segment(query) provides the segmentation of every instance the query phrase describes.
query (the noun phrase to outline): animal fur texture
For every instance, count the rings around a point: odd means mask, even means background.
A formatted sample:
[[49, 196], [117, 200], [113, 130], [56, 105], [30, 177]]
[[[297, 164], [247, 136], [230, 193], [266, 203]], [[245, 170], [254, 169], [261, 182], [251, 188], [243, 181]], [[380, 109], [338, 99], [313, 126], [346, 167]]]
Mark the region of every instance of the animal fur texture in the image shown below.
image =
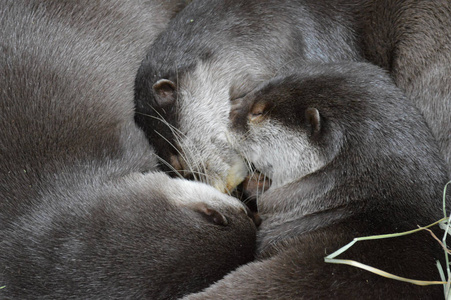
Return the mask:
[[[230, 100], [250, 91], [260, 83], [288, 69], [300, 67], [307, 61], [312, 60], [324, 62], [360, 59], [350, 28], [352, 23], [344, 18], [341, 10], [333, 11], [336, 5], [328, 2], [318, 4], [314, 1], [256, 1], [201, 1], [192, 2], [172, 21], [165, 32], [157, 38], [140, 68], [136, 80], [136, 112], [135, 119], [155, 146], [157, 153], [176, 168], [205, 176], [196, 176], [223, 191], [231, 190], [242, 181], [247, 172], [246, 165], [230, 145], [228, 135]], [[155, 84], [164, 78], [173, 84]], [[325, 9], [330, 11], [328, 18], [321, 17]]]
[[[424, 287], [385, 278], [351, 266], [324, 263], [324, 258], [357, 237], [406, 231], [430, 224], [443, 217], [441, 195], [447, 178], [446, 167], [434, 138], [421, 114], [395, 85], [385, 72], [375, 66], [362, 63], [338, 63], [306, 66], [294, 74], [274, 78], [243, 97], [235, 100], [231, 116], [235, 148], [276, 182], [258, 200], [259, 211], [263, 221], [258, 233], [257, 260], [239, 268], [201, 293], [188, 296], [184, 299], [439, 299], [443, 296], [443, 287], [439, 285]], [[406, 278], [441, 281], [435, 262], [445, 257], [439, 244], [426, 231], [414, 235], [359, 243], [338, 258], [352, 259]]]
[[[451, 13], [449, 1], [369, 1], [365, 0], [301, 1], [288, 0], [276, 1], [199, 0], [193, 2], [173, 20], [166, 31], [158, 37], [141, 66], [137, 76], [135, 102], [137, 111], [135, 119], [154, 145], [160, 157], [181, 173], [194, 174], [198, 180], [204, 181], [224, 191], [233, 189], [245, 177], [247, 170], [246, 165], [232, 148], [230, 144], [228, 115], [231, 108], [230, 101], [248, 92], [265, 80], [300, 69], [308, 62], [370, 61], [388, 70], [395, 82], [421, 111], [439, 144], [451, 172], [451, 146], [449, 141], [451, 101], [450, 79], [451, 51], [450, 27]], [[173, 84], [156, 85], [162, 78]]]
[[238, 200], [220, 193], [207, 185], [175, 179], [156, 171], [157, 159], [146, 138], [133, 121], [133, 82], [140, 62], [150, 44], [184, 5], [183, 1], [147, 1], [135, 0], [89, 1], [3, 0], [0, 6], [0, 212], [0, 299], [67, 299], [132, 298], [171, 299], [204, 288], [231, 270], [253, 258], [255, 243], [255, 226]]
[[365, 58], [389, 71], [397, 86], [401, 88], [421, 112], [432, 131], [437, 141], [448, 166], [448, 172], [451, 172], [451, 59], [451, 2], [446, 0], [432, 1], [413, 1], [379, 0], [377, 1], [361, 1], [359, 7], [355, 13], [357, 21], [356, 29]]

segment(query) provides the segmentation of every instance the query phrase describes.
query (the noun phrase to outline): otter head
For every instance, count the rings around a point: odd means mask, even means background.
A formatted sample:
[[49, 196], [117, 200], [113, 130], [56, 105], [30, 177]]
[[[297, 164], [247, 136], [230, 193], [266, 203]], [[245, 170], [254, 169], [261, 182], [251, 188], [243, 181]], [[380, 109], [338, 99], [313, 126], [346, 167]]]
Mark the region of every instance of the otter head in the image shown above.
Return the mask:
[[261, 77], [269, 72], [261, 71], [262, 67], [255, 63], [253, 68], [245, 69], [239, 67], [238, 62], [232, 63], [225, 58], [217, 58], [206, 61], [201, 60], [190, 66], [177, 68], [177, 74], [153, 72], [152, 67], [143, 65], [138, 73], [135, 89], [136, 114], [135, 119], [145, 132], [162, 161], [162, 167], [166, 167], [166, 171], [176, 171], [185, 177], [195, 179], [210, 184], [222, 192], [227, 192], [231, 191], [244, 180], [248, 172], [248, 167], [240, 153], [233, 148], [230, 139], [229, 115], [231, 107], [230, 99], [233, 95], [246, 93], [252, 90], [262, 81]]
[[308, 65], [293, 74], [274, 78], [264, 83], [245, 96], [234, 100], [230, 116], [235, 148], [260, 171], [272, 179], [272, 187], [277, 187], [321, 169], [333, 161], [352, 169], [366, 160], [368, 164], [377, 157], [378, 153], [388, 153], [397, 147], [395, 142], [401, 134], [396, 128], [405, 123], [406, 107], [396, 107], [397, 100], [403, 97], [385, 73], [381, 70], [368, 64], [359, 63], [337, 64]]
[[206, 62], [200, 61], [186, 70], [180, 68], [176, 75], [159, 75], [151, 76], [143, 71], [137, 78], [135, 95], [137, 102], [135, 120], [140, 124], [144, 124], [143, 128], [149, 138], [162, 162], [162, 167], [178, 173], [187, 178], [191, 178], [210, 184], [222, 192], [227, 192], [231, 191], [244, 180], [248, 172], [248, 168], [240, 154], [231, 147], [229, 132], [230, 93], [234, 82], [244, 82], [249, 85], [246, 75], [233, 75], [235, 68], [221, 61], [213, 62]]
[[230, 115], [234, 148], [238, 151], [261, 172], [271, 179], [273, 188], [281, 186], [315, 171], [327, 164], [337, 152], [342, 142], [341, 132], [335, 121], [333, 104], [330, 100], [333, 96], [333, 92], [328, 91], [328, 87], [336, 83], [322, 85], [329, 79], [311, 78], [299, 75], [291, 75], [282, 77], [277, 77], [264, 83], [248, 94], [243, 97], [232, 100], [232, 107]]

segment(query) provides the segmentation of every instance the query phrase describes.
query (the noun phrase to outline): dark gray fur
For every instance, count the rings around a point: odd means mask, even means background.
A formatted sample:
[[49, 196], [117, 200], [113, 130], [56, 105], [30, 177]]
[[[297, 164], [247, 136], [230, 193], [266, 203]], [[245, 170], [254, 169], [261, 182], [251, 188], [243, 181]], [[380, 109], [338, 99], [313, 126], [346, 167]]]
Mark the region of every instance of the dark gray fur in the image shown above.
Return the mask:
[[[384, 71], [372, 65], [359, 63], [306, 66], [295, 74], [270, 80], [238, 101], [231, 114], [234, 134], [239, 142], [235, 146], [247, 156], [252, 149], [273, 145], [286, 160], [287, 165], [273, 165], [274, 169], [288, 169], [290, 164], [303, 164], [291, 159], [300, 149], [294, 147], [276, 148], [280, 143], [306, 136], [311, 147], [318, 149], [322, 166], [299, 178], [291, 178], [291, 182], [279, 187], [272, 187], [259, 198], [258, 205], [263, 221], [258, 234], [258, 260], [238, 269], [201, 293], [185, 297], [190, 300], [197, 299], [439, 299], [443, 297], [443, 286], [422, 287], [381, 277], [354, 267], [324, 263], [324, 257], [343, 246], [356, 237], [405, 231], [429, 224], [442, 217], [442, 190], [448, 176], [436, 142], [420, 113], [394, 84]], [[338, 258], [353, 259], [400, 276], [422, 280], [440, 280], [435, 260], [443, 258], [443, 251], [427, 232], [423, 232], [399, 238], [360, 242]], [[316, 120], [308, 112], [318, 109], [320, 118]], [[268, 126], [281, 129], [277, 132], [265, 131]], [[274, 156], [267, 156], [268, 163], [275, 161]], [[269, 134], [257, 136], [254, 132], [265, 132]], [[436, 234], [444, 234], [440, 229]]]
[[[230, 100], [250, 91], [260, 83], [287, 69], [300, 67], [307, 61], [318, 61], [323, 62], [361, 59], [354, 41], [354, 35], [351, 28], [352, 21], [345, 17], [346, 8], [337, 1], [328, 1], [321, 4], [317, 1], [271, 0], [260, 1], [218, 0], [195, 0], [172, 21], [165, 32], [157, 38], [140, 67], [136, 80], [135, 104], [137, 113], [135, 119], [155, 146], [157, 154], [170, 163], [172, 155], [178, 156], [181, 150], [186, 161], [195, 171], [207, 173], [208, 178], [218, 177], [218, 181], [225, 181], [226, 174], [231, 167], [234, 154], [223, 135], [227, 131], [228, 113], [230, 109]], [[153, 86], [159, 79], [170, 79], [176, 86], [172, 101], [158, 101]], [[175, 138], [174, 133], [166, 122], [177, 128], [181, 137]], [[208, 68], [199, 75], [195, 69], [204, 64]], [[204, 82], [211, 80], [215, 86]], [[179, 148], [169, 146], [168, 141]], [[189, 151], [191, 147], [198, 149]]]
[[[222, 181], [232, 165], [231, 159], [235, 154], [226, 141], [217, 137], [228, 131], [227, 116], [230, 109], [229, 101], [253, 89], [257, 84], [278, 74], [288, 73], [293, 69], [302, 68], [306, 61], [370, 61], [388, 70], [396, 83], [422, 112], [438, 143], [451, 171], [450, 113], [451, 109], [450, 71], [451, 61], [451, 7], [449, 1], [343, 0], [326, 1], [294, 0], [274, 1], [198, 0], [191, 3], [184, 12], [176, 17], [165, 32], [159, 37], [143, 62], [137, 76], [135, 101], [137, 113], [135, 119], [155, 146], [157, 153], [170, 164], [180, 152], [195, 171], [205, 172], [211, 177], [218, 176]], [[228, 99], [216, 86], [209, 95], [213, 103], [205, 104], [201, 92], [212, 87], [197, 76], [193, 76], [194, 70], [202, 62], [209, 66], [204, 78], [218, 76], [214, 80], [230, 90]], [[157, 102], [152, 86], [161, 78], [169, 79], [176, 84], [173, 101], [163, 107]], [[198, 90], [192, 90], [185, 88], [188, 81], [199, 81]], [[175, 138], [167, 122], [179, 130], [183, 138]], [[195, 146], [186, 146], [185, 140], [191, 140]], [[223, 61], [227, 62], [229, 69], [224, 70]], [[222, 166], [212, 167], [219, 160]], [[194, 152], [186, 148], [198, 147]], [[185, 107], [196, 107], [191, 110]]]
[[1, 0], [0, 5], [0, 286], [0, 299], [20, 299], [55, 298], [68, 299], [133, 298], [168, 299], [178, 297], [205, 287], [239, 265], [252, 259], [255, 246], [255, 227], [238, 201], [202, 184], [173, 179], [161, 173], [155, 173], [157, 160], [143, 133], [135, 125], [133, 119], [133, 81], [140, 62], [151, 42], [183, 5], [183, 1], [108, 0], [104, 1], [78, 0], [65, 1], [41, 0]]
[[401, 88], [420, 110], [433, 133], [446, 160], [449, 172], [451, 172], [451, 32], [451, 2], [444, 0], [431, 1], [423, 0], [419, 1], [409, 0], [405, 1], [389, 0], [380, 0], [376, 1], [366, 0], [357, 0], [355, 15], [359, 43], [365, 58], [389, 71], [397, 86]]

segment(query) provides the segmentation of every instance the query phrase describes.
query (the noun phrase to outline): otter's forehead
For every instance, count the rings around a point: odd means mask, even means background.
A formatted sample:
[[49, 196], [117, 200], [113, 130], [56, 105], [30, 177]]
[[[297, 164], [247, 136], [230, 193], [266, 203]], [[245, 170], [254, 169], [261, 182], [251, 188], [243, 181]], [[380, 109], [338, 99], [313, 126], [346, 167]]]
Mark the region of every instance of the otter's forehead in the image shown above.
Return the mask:
[[179, 97], [177, 101], [178, 116], [177, 120], [180, 128], [185, 134], [190, 135], [199, 136], [200, 130], [204, 133], [202, 136], [227, 141], [226, 133], [229, 126], [229, 115], [231, 107], [231, 98], [250, 92], [261, 83], [269, 79], [275, 71], [272, 67], [263, 63], [254, 52], [241, 49], [237, 49], [232, 53], [235, 55], [222, 55], [205, 61], [199, 60], [195, 68], [181, 75], [178, 81], [178, 89]]

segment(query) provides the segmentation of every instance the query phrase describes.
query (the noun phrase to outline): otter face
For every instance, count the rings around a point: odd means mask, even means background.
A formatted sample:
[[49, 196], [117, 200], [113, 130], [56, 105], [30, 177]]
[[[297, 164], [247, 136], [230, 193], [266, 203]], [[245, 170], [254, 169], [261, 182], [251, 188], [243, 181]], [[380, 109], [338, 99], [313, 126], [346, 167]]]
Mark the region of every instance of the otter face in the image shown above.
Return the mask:
[[[161, 147], [157, 147], [160, 156], [170, 164], [181, 174], [209, 184], [222, 192], [227, 192], [232, 190], [243, 181], [247, 173], [247, 168], [242, 158], [230, 145], [227, 132], [228, 112], [230, 110], [228, 85], [223, 82], [218, 74], [214, 74], [209, 65], [199, 63], [194, 71], [179, 76], [177, 83], [167, 79], [161, 79], [152, 87], [156, 106], [165, 109], [173, 109], [176, 113], [166, 114], [162, 111], [161, 118], [164, 123], [157, 124], [155, 128], [167, 127], [171, 132], [165, 136], [172, 136], [174, 140]], [[173, 115], [175, 120], [163, 120], [166, 115]]]
[[[137, 74], [135, 85], [136, 122], [145, 132], [169, 172], [172, 167], [182, 174], [208, 183], [223, 191], [230, 190], [243, 180], [247, 172], [246, 166], [238, 152], [231, 146], [229, 134], [230, 92], [238, 86], [239, 94], [248, 93], [260, 83], [271, 78], [276, 74], [283, 74], [285, 70], [295, 70], [303, 67], [306, 61], [319, 61], [324, 62], [361, 59], [356, 47], [350, 25], [341, 18], [333, 22], [322, 22], [323, 6], [291, 0], [287, 10], [287, 3], [274, 1], [240, 1], [196, 1], [186, 7], [152, 45]], [[154, 87], [160, 80], [173, 81], [164, 88]]]
[[274, 80], [261, 86], [244, 97], [233, 100], [232, 109], [230, 114], [234, 139], [234, 147], [261, 172], [270, 178], [272, 182], [272, 187], [278, 187], [317, 170], [325, 164], [323, 156], [319, 148], [313, 141], [322, 134], [322, 119], [319, 111], [314, 107], [299, 105], [302, 100], [291, 93], [290, 89], [282, 84], [278, 80]]
[[[258, 80], [261, 76], [261, 67], [256, 67], [253, 71], [248, 69], [237, 72], [239, 67], [230, 63], [224, 59], [218, 59], [213, 62], [198, 62], [195, 67], [186, 72], [180, 72], [176, 78], [166, 79], [160, 79], [151, 87], [149, 93], [144, 89], [139, 90], [148, 94], [138, 96], [143, 99], [151, 99], [151, 104], [147, 104], [154, 112], [154, 121], [149, 132], [147, 132], [155, 146], [156, 151], [165, 165], [183, 176], [207, 183], [222, 192], [227, 192], [231, 191], [244, 180], [248, 172], [247, 165], [239, 152], [232, 147], [230, 139], [229, 115], [231, 107], [230, 96], [234, 94], [251, 91], [262, 79]], [[144, 115], [142, 122], [147, 123], [151, 122], [152, 118]], [[143, 117], [137, 114], [137, 118]]]

